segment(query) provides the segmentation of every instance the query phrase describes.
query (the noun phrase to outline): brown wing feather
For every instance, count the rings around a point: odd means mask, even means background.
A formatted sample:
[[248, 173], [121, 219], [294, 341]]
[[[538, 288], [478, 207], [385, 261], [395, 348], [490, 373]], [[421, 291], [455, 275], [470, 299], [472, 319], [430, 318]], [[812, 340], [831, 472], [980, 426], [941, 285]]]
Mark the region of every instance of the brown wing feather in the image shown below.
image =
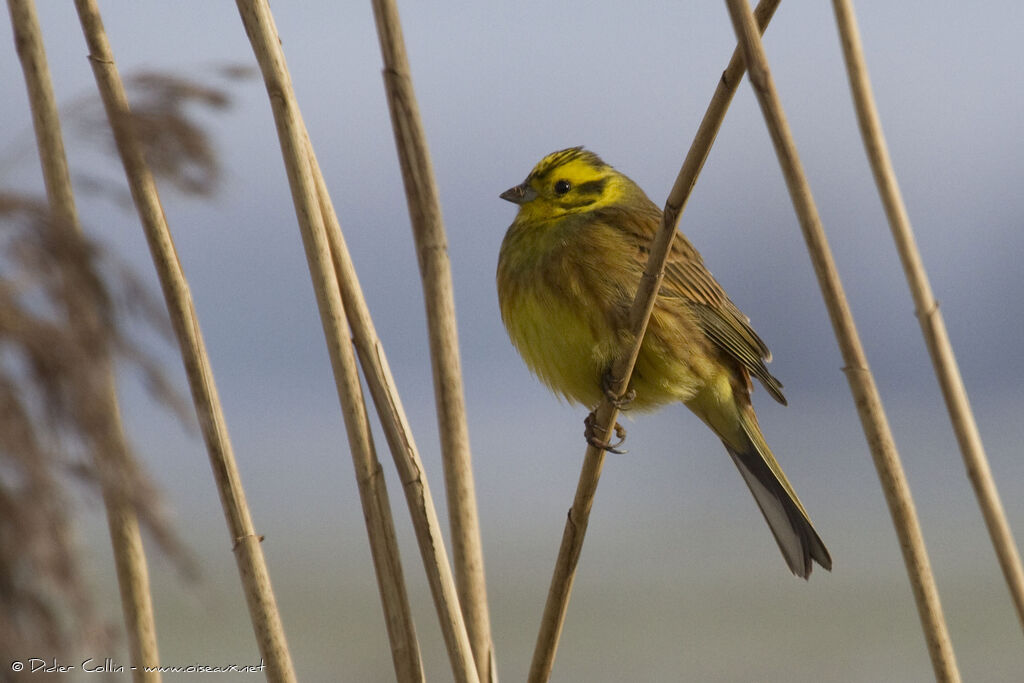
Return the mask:
[[[682, 299], [689, 305], [702, 329], [709, 339], [761, 382], [774, 399], [786, 405], [781, 382], [768, 371], [765, 362], [771, 359], [771, 352], [750, 325], [749, 320], [729, 298], [705, 266], [699, 253], [681, 232], [677, 231], [667, 265], [660, 295]], [[661, 221], [661, 210], [648, 200], [644, 211], [621, 212], [622, 215], [604, 216], [608, 224], [619, 226], [633, 237], [637, 245], [637, 258], [645, 263], [653, 236]], [[596, 213], [615, 213], [616, 209], [609, 207]]]
[[769, 349], [749, 324], [749, 320], [728, 297], [704, 265], [698, 252], [681, 233], [677, 232], [666, 268], [665, 279], [661, 290], [663, 296], [679, 296], [692, 304], [692, 308], [705, 334], [720, 348], [736, 360], [765, 386], [770, 395], [782, 404], [786, 404], [781, 382], [770, 373], [764, 363], [772, 358]]

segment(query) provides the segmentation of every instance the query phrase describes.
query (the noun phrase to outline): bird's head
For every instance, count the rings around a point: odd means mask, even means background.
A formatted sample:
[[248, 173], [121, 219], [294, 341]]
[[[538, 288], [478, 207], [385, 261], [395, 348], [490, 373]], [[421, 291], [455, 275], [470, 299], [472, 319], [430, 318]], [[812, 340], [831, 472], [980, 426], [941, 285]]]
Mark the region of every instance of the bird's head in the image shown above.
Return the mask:
[[518, 221], [541, 221], [554, 219], [570, 214], [591, 211], [617, 203], [628, 191], [633, 182], [605, 163], [598, 155], [579, 147], [574, 147], [549, 154], [538, 163], [522, 183], [502, 193], [501, 198], [519, 205]]

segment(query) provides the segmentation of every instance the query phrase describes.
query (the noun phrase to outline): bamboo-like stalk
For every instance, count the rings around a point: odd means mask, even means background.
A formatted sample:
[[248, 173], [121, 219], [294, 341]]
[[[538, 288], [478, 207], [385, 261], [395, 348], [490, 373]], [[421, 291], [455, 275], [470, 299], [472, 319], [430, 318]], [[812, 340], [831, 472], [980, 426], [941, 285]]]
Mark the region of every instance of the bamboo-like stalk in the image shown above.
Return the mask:
[[935, 299], [918, 248], [892, 165], [873, 95], [854, 10], [850, 0], [832, 0], [860, 128], [869, 160], [914, 302], [915, 309], [966, 467], [1022, 627], [1024, 627], [1024, 570], [985, 452], [980, 435], [938, 303]]
[[[666, 202], [661, 226], [656, 236], [629, 316], [632, 344], [622, 352], [611, 371], [610, 389], [620, 398], [628, 385], [663, 276], [665, 266], [680, 217], [717, 135], [726, 112], [745, 70], [743, 55], [737, 46], [714, 93]], [[536, 642], [528, 678], [529, 683], [544, 683], [550, 678], [589, 518], [604, 459], [604, 450], [588, 446], [573, 503], [569, 511]], [[596, 431], [604, 440], [610, 439], [618, 410], [610, 400], [604, 399], [596, 411]], [[762, 0], [756, 9], [759, 28], [764, 32], [781, 0]]]
[[480, 678], [484, 682], [497, 680], [486, 593], [485, 576], [463, 388], [450, 265], [440, 203], [413, 85], [398, 13], [394, 0], [372, 0], [384, 64], [383, 75], [419, 263], [426, 308], [442, 459], [444, 470], [457, 589]]
[[[330, 357], [339, 391], [343, 391], [341, 347], [350, 343], [343, 325], [344, 310], [333, 268], [330, 250], [321, 213], [304, 129], [272, 16], [265, 0], [237, 0], [237, 5], [265, 81], [276, 122], [284, 160]], [[455, 678], [460, 682], [476, 683], [478, 679], [467, 634], [433, 503], [421, 463], [404, 460], [396, 456], [417, 538]]]
[[[345, 381], [346, 387], [342, 400], [346, 416], [346, 424], [382, 603], [397, 680], [401, 683], [425, 682], [420, 651], [406, 589], [390, 505], [381, 465], [374, 450], [360, 384], [351, 345], [344, 346]], [[362, 310], [369, 321], [369, 315], [356, 280], [355, 293], [346, 290], [338, 264], [349, 259], [338, 219], [307, 131], [304, 131], [308, 156], [341, 297], [348, 321], [356, 320], [356, 324], [343, 322], [346, 328], [358, 325], [361, 321], [353, 311]], [[353, 425], [349, 425], [350, 413], [358, 418]], [[368, 374], [367, 363], [363, 361], [364, 373]], [[351, 277], [356, 277], [353, 267]]]
[[725, 0], [749, 68], [750, 80], [767, 124], [802, 230], [845, 364], [845, 371], [898, 537], [936, 676], [939, 681], [952, 682], [961, 680], [910, 491], [879, 395], [858, 335], [812, 195], [768, 67], [767, 59], [746, 0]]
[[[162, 679], [160, 672], [145, 669], [159, 665], [155, 620], [146, 559], [137, 513], [129, 496], [124, 474], [129, 466], [127, 441], [121, 420], [111, 359], [105, 345], [94, 343], [103, 338], [97, 311], [70, 303], [81, 299], [72, 292], [65, 291], [68, 319], [82, 341], [96, 347], [100, 355], [85, 382], [74, 384], [91, 395], [79, 397], [75, 402], [79, 409], [90, 411], [86, 421], [97, 426], [100, 435], [93, 447], [111, 539], [134, 680], [138, 682], [157, 683]], [[16, 47], [24, 73], [47, 195], [53, 216], [62, 229], [79, 236], [82, 232], [73, 194], [57, 108], [34, 0], [8, 0]], [[73, 283], [65, 281], [62, 286], [67, 290]]]
[[194, 402], [227, 522], [236, 559], [259, 649], [266, 664], [267, 680], [277, 682], [293, 682], [296, 678], [261, 547], [249, 513], [212, 372], [189, 289], [180, 264], [152, 176], [130, 123], [130, 112], [123, 84], [119, 76], [95, 0], [76, 0], [76, 6], [90, 52], [89, 58], [125, 170], [132, 196], [141, 220], [179, 344]]

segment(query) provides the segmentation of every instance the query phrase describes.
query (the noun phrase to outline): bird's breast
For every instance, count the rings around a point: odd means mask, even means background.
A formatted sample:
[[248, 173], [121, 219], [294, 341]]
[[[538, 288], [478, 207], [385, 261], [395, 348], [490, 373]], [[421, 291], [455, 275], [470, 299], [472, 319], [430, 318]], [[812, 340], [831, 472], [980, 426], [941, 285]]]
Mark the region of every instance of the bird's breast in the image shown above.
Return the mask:
[[[603, 226], [593, 226], [583, 239], [556, 239], [552, 231], [510, 229], [499, 257], [497, 284], [502, 317], [509, 335], [528, 367], [548, 386], [566, 398], [592, 408], [602, 399], [602, 378], [628, 339], [628, 310], [633, 301], [642, 268], [621, 237], [622, 233]], [[682, 308], [662, 300], [656, 308], [630, 384], [637, 394], [632, 408], [642, 410], [691, 398], [701, 383], [703, 360], [696, 329]]]
[[552, 252], [537, 255], [531, 260], [521, 259], [514, 263], [499, 262], [498, 289], [502, 317], [511, 340], [528, 366], [544, 383], [567, 399], [591, 407], [601, 399], [601, 377], [616, 352], [615, 331], [607, 320], [608, 301], [602, 301], [600, 293], [568, 255]]

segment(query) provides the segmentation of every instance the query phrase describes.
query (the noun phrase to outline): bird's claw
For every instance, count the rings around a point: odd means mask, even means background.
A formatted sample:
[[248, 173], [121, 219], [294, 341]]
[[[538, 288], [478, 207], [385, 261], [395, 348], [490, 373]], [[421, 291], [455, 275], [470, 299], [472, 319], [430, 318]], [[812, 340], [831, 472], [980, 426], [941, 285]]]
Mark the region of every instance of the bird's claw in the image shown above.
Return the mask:
[[615, 435], [618, 441], [613, 444], [608, 441], [601, 439], [595, 432], [597, 426], [595, 413], [591, 412], [585, 420], [585, 428], [584, 435], [588, 444], [596, 448], [615, 454], [625, 454], [629, 452], [618, 448], [624, 443], [626, 436], [626, 430], [616, 421], [614, 428]]
[[626, 410], [635, 398], [636, 394], [635, 390], [631, 388], [626, 391], [622, 396], [618, 396], [612, 387], [612, 380], [610, 371], [606, 371], [602, 376], [602, 389], [605, 396], [612, 405], [618, 410]]

